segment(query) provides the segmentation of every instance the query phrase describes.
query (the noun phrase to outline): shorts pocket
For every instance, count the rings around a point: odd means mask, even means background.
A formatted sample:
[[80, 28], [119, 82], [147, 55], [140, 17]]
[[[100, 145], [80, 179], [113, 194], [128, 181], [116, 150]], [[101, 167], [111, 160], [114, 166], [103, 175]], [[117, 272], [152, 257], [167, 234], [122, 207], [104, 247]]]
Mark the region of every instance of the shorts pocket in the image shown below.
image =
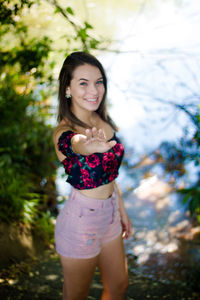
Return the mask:
[[101, 212], [99, 208], [94, 208], [85, 207], [81, 208], [81, 216], [84, 217], [98, 217], [96, 216], [100, 215]]

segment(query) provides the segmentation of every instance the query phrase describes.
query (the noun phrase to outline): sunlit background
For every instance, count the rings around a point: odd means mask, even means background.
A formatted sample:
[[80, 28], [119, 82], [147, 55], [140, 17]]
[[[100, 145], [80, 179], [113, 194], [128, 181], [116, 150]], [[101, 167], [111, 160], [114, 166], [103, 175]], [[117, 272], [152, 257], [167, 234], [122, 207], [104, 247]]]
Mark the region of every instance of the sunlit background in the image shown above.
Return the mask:
[[[184, 104], [192, 113], [194, 108], [199, 102], [199, 55], [200, 45], [197, 37], [200, 29], [200, 7], [196, 1], [147, 1], [142, 4], [131, 6], [129, 2], [118, 3], [111, 13], [112, 2], [104, 4], [97, 1], [84, 1], [88, 18], [93, 21], [92, 15], [100, 11], [105, 17], [101, 28], [98, 18], [97, 27], [102, 37], [112, 33], [112, 43], [108, 51], [98, 51], [98, 57], [103, 64], [107, 72], [109, 83], [108, 95], [109, 105], [109, 112], [120, 128], [119, 134], [127, 147], [126, 153], [129, 164], [136, 164], [140, 162], [144, 169], [138, 169], [133, 173], [124, 166], [117, 181], [124, 193], [135, 188], [125, 199], [126, 206], [133, 223], [134, 238], [125, 244], [127, 252], [138, 257], [137, 264], [148, 263], [141, 269], [147, 271], [149, 276], [154, 276], [151, 266], [148, 268], [149, 261], [157, 260], [158, 268], [168, 279], [172, 274], [166, 275], [165, 265], [167, 260], [163, 258], [162, 254], [177, 253], [181, 245], [178, 239], [180, 232], [186, 230], [191, 237], [190, 225], [187, 212], [182, 205], [180, 199], [163, 177], [163, 168], [157, 163], [150, 171], [147, 166], [153, 163], [150, 154], [158, 149], [162, 142], [176, 142], [183, 136], [186, 129], [189, 137], [194, 135], [195, 128], [188, 114], [181, 108]], [[194, 168], [193, 164], [188, 164], [186, 168], [188, 169], [184, 180], [176, 178], [171, 180], [177, 180], [177, 187], [196, 181], [198, 177], [198, 169]], [[66, 195], [66, 186], [62, 177], [58, 177], [57, 183], [61, 195]], [[195, 259], [199, 258], [199, 253], [196, 249]], [[174, 263], [175, 255], [170, 263]], [[108, 31], [104, 28], [108, 25]], [[158, 255], [156, 259], [151, 257]], [[145, 165], [147, 169], [145, 176]], [[199, 230], [194, 229], [194, 233]], [[188, 255], [187, 250], [184, 255]]]
[[[53, 79], [49, 94], [45, 94], [48, 87], [46, 82], [39, 83], [33, 93], [43, 99], [45, 104], [50, 105], [51, 117], [46, 118], [46, 124], [57, 126], [57, 80], [60, 69], [66, 54], [79, 45], [73, 25], [81, 26], [87, 22], [94, 27], [86, 32], [98, 42], [91, 51], [102, 63], [108, 76], [108, 109], [111, 116], [119, 127], [118, 134], [125, 145], [125, 155], [117, 182], [121, 188], [126, 208], [133, 225], [133, 237], [124, 243], [130, 264], [130, 271], [152, 279], [168, 282], [182, 282], [200, 263], [199, 239], [195, 237], [200, 231], [199, 223], [191, 217], [189, 203], [182, 203], [183, 196], [176, 190], [194, 187], [197, 194], [200, 170], [199, 165], [199, 135], [199, 120], [200, 88], [200, 3], [196, 0], [83, 0], [59, 1], [49, 0], [25, 9], [21, 17], [15, 16], [16, 21], [22, 20], [29, 28], [29, 38], [48, 36], [53, 42], [48, 61], [55, 61], [51, 70]], [[57, 160], [56, 193], [52, 196], [57, 200], [56, 209], [61, 209], [68, 197], [70, 186], [67, 182], [63, 169]], [[70, 21], [55, 12], [55, 3], [73, 9], [74, 13], [67, 15]], [[12, 32], [8, 32], [1, 43], [8, 48], [15, 45], [17, 39]], [[31, 78], [26, 86], [17, 86], [16, 90], [21, 94], [26, 93], [33, 83]], [[32, 68], [25, 76], [33, 75], [38, 69]], [[45, 176], [40, 184], [44, 188], [48, 180]], [[48, 63], [43, 68], [48, 73]], [[196, 274], [200, 275], [198, 267]], [[200, 223], [200, 210], [198, 215]]]

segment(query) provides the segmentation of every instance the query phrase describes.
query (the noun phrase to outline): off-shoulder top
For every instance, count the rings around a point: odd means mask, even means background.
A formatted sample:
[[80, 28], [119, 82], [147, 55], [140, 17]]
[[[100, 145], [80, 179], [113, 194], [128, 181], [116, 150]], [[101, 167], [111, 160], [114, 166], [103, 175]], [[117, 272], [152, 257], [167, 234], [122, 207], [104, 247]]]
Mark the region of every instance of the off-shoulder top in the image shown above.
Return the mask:
[[115, 133], [109, 141], [114, 140], [117, 142], [114, 147], [103, 153], [94, 153], [90, 155], [83, 155], [75, 153], [72, 149], [71, 142], [72, 137], [78, 133], [69, 130], [62, 133], [58, 140], [58, 149], [67, 157], [61, 162], [64, 167], [65, 172], [68, 176], [66, 181], [70, 183], [74, 187], [78, 190], [95, 188], [102, 185], [106, 184], [114, 180], [118, 175], [118, 171], [123, 157], [124, 151], [124, 147]]

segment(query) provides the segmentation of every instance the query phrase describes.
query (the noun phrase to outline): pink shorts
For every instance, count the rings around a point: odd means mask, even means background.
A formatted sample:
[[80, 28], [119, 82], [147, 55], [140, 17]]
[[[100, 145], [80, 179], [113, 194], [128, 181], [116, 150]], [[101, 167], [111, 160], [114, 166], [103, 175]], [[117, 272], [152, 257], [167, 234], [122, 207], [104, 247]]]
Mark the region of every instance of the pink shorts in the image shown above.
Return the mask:
[[113, 194], [108, 199], [100, 199], [90, 198], [82, 194], [76, 189], [72, 188], [71, 194], [64, 207], [59, 214], [56, 221], [55, 234], [56, 251], [62, 256], [74, 258], [89, 258], [94, 257], [100, 253], [102, 245], [118, 237], [122, 233], [122, 229], [118, 207], [118, 198], [116, 189], [114, 189]]

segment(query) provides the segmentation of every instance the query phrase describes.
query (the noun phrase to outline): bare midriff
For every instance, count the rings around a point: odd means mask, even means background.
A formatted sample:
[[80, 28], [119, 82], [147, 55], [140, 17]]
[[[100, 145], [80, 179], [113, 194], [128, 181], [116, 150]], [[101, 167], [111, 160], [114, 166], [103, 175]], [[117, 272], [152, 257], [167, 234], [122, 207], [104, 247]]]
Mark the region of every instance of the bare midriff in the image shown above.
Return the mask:
[[79, 190], [79, 192], [86, 196], [90, 198], [94, 198], [102, 200], [109, 198], [112, 194], [114, 189], [114, 181], [111, 182], [103, 185], [96, 188], [89, 189]]

